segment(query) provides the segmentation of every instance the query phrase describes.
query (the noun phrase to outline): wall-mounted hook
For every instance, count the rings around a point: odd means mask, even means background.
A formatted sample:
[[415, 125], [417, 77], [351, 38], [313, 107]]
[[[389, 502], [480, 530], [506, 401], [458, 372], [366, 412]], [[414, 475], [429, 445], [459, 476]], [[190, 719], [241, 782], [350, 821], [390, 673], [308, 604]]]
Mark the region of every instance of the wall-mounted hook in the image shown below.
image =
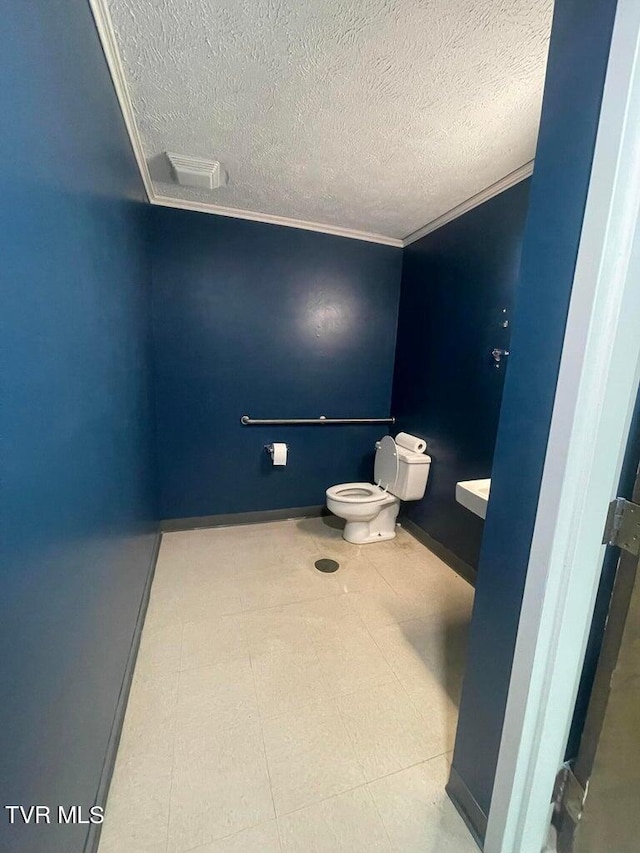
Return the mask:
[[491, 355], [494, 360], [494, 367], [499, 368], [501, 362], [503, 358], [509, 356], [509, 351], [501, 348], [495, 348], [491, 351]]

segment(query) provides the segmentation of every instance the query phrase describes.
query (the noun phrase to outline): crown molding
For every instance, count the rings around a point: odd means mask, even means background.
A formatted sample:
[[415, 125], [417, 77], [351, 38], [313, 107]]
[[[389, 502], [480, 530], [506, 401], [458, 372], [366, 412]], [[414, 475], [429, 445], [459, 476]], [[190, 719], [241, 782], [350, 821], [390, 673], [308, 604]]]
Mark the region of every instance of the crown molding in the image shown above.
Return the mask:
[[534, 165], [533, 159], [480, 192], [463, 202], [406, 237], [402, 242], [403, 247], [408, 246], [420, 239], [468, 212], [529, 177], [533, 173]]
[[401, 248], [403, 247], [403, 239], [315, 222], [290, 218], [247, 210], [185, 200], [154, 194], [150, 200], [152, 204], [160, 206], [169, 207], [252, 221], [318, 232], [326, 234]]
[[99, 37], [111, 76], [126, 128], [147, 196], [151, 201], [153, 194], [153, 186], [137, 125], [135, 119], [133, 104], [128, 89], [124, 70], [118, 49], [114, 28], [108, 7], [107, 0], [88, 0], [93, 15]]

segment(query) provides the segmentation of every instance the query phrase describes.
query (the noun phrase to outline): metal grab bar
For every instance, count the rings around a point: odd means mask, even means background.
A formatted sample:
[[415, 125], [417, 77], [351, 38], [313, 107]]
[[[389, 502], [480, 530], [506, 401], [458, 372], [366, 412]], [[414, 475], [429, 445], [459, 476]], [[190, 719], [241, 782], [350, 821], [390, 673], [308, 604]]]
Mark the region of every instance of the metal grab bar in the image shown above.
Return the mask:
[[381, 423], [395, 424], [395, 418], [328, 418], [322, 415], [318, 418], [300, 419], [252, 419], [247, 415], [243, 415], [240, 420], [243, 425], [260, 425], [264, 426], [289, 425], [312, 425], [327, 424], [331, 425], [342, 424], [383, 424]]

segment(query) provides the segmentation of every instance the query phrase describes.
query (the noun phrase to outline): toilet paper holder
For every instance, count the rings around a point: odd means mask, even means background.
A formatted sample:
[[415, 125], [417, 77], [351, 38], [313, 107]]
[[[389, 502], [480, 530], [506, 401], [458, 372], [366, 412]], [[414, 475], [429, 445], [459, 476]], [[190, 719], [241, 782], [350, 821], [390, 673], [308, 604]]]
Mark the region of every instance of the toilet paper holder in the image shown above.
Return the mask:
[[265, 451], [270, 455], [273, 465], [277, 467], [283, 467], [287, 465], [289, 448], [288, 445], [282, 442], [276, 442], [264, 446]]

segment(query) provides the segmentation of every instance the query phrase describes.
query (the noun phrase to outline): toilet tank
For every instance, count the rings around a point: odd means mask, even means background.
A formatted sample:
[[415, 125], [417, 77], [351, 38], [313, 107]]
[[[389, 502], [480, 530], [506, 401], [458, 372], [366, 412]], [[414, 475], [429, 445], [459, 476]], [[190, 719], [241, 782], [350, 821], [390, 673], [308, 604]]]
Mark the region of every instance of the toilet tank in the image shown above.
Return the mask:
[[384, 436], [376, 445], [376, 452], [374, 468], [374, 480], [375, 484], [402, 500], [418, 500], [423, 497], [425, 490], [431, 462], [431, 457], [423, 453], [409, 450], [397, 444], [391, 436]]
[[431, 457], [423, 453], [410, 451], [396, 445], [396, 450], [398, 457], [398, 469], [395, 484], [389, 486], [389, 491], [402, 500], [419, 500], [424, 496], [431, 463]]

